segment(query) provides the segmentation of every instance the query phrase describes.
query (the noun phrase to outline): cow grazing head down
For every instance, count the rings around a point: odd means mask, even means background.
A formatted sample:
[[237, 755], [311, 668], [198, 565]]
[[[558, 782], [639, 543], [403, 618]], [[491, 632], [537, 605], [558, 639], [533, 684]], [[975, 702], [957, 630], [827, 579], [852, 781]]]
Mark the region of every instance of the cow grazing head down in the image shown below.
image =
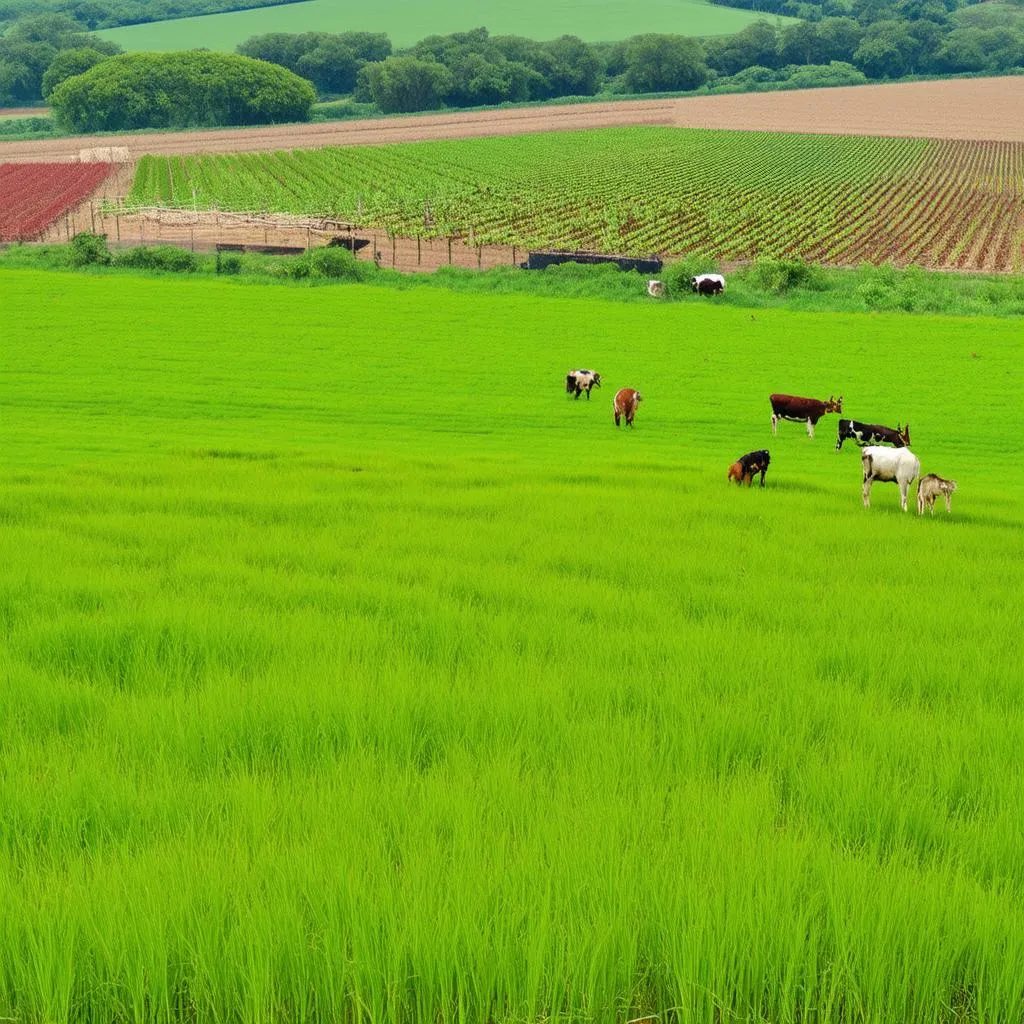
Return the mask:
[[951, 496], [957, 489], [957, 481], [943, 478], [936, 474], [930, 473], [920, 479], [918, 486], [917, 499], [917, 510], [919, 515], [923, 514], [926, 506], [934, 516], [935, 501], [940, 495], [944, 497], [947, 513], [951, 513]]
[[589, 401], [590, 392], [593, 387], [601, 387], [601, 374], [590, 370], [573, 370], [566, 375], [566, 392], [574, 395], [574, 399], [578, 399], [581, 393], [585, 392]]
[[614, 422], [617, 428], [620, 424], [620, 420], [624, 417], [627, 425], [632, 427], [637, 407], [643, 399], [639, 391], [632, 388], [622, 388], [616, 394], [613, 401]]
[[765, 487], [765, 475], [771, 460], [769, 451], [762, 449], [745, 454], [730, 467], [728, 477], [730, 481], [734, 479], [738, 485], [745, 482], [749, 488], [755, 475], [760, 474], [760, 486]]

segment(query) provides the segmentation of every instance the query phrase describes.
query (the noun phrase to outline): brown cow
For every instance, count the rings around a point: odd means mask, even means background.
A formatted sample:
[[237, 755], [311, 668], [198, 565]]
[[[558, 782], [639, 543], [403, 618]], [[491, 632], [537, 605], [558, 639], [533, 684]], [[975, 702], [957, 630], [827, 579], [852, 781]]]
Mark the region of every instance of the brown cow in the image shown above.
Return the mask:
[[616, 427], [620, 426], [620, 420], [624, 415], [627, 426], [632, 427], [637, 407], [643, 399], [639, 391], [632, 388], [622, 388], [615, 395], [613, 404], [614, 418]]
[[772, 434], [777, 433], [777, 424], [780, 419], [806, 423], [808, 436], [813, 438], [815, 425], [822, 416], [831, 412], [842, 413], [842, 395], [837, 400], [833, 395], [826, 401], [783, 394], [771, 394], [770, 401], [772, 408], [771, 424]]

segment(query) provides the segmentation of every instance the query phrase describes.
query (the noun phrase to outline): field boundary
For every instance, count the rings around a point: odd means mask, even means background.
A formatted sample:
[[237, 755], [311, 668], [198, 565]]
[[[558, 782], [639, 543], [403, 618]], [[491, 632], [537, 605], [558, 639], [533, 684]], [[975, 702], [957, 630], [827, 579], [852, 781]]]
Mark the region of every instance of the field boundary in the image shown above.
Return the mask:
[[667, 99], [609, 101], [508, 109], [442, 113], [341, 122], [323, 122], [183, 132], [161, 132], [65, 138], [0, 143], [0, 162], [76, 160], [86, 141], [94, 147], [126, 147], [129, 160], [144, 155], [250, 152], [464, 138], [642, 125], [841, 135], [943, 139], [988, 142], [1024, 142], [1024, 76], [962, 79]]

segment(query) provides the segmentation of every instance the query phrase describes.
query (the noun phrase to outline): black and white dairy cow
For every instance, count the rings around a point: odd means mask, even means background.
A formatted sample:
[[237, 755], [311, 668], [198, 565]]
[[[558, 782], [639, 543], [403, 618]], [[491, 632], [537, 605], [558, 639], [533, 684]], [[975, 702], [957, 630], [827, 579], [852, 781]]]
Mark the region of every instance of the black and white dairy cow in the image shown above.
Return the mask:
[[589, 401], [591, 389], [596, 386], [601, 388], [601, 375], [591, 370], [579, 369], [568, 372], [566, 378], [566, 392], [574, 395], [575, 400], [585, 391]]
[[840, 451], [845, 440], [852, 440], [861, 447], [869, 445], [890, 445], [895, 448], [908, 447], [910, 442], [909, 424], [900, 427], [899, 423], [895, 429], [875, 424], [868, 424], [857, 421], [840, 419], [838, 426], [838, 435], [836, 451]]
[[868, 446], [862, 449], [863, 485], [862, 497], [865, 509], [870, 507], [870, 493], [873, 482], [877, 481], [896, 482], [900, 490], [902, 511], [907, 512], [907, 497], [909, 486], [920, 475], [920, 461], [907, 447], [894, 449], [878, 446]]
[[724, 276], [717, 274], [712, 274], [708, 273], [697, 275], [691, 278], [691, 288], [693, 292], [702, 295], [718, 295], [725, 291], [725, 281]]

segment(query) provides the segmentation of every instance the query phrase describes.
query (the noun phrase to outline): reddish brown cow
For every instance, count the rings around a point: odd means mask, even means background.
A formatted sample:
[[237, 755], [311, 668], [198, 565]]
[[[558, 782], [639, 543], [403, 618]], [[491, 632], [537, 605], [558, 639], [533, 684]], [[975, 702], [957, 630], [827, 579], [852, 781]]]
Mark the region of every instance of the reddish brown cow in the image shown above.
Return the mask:
[[614, 418], [616, 427], [620, 426], [620, 419], [624, 416], [627, 425], [632, 427], [637, 407], [642, 400], [642, 395], [637, 390], [630, 388], [623, 388], [616, 393], [613, 404]]
[[808, 436], [813, 438], [815, 425], [822, 416], [831, 412], [842, 413], [842, 395], [837, 400], [833, 395], [826, 401], [783, 394], [771, 394], [770, 399], [772, 408], [771, 427], [773, 434], [777, 433], [777, 424], [780, 419], [806, 423]]

